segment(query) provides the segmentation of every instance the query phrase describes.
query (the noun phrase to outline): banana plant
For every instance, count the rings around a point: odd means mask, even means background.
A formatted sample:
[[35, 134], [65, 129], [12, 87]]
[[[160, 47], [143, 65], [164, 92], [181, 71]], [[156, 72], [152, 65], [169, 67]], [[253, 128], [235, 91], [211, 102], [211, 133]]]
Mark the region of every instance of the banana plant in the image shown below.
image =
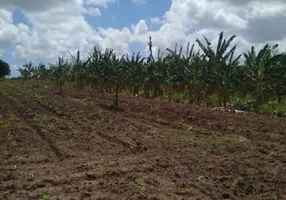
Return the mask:
[[38, 67], [39, 73], [40, 74], [39, 78], [44, 79], [46, 79], [48, 75], [48, 70], [45, 65], [44, 63], [39, 63]]
[[192, 103], [199, 104], [202, 99], [206, 89], [206, 85], [204, 82], [203, 75], [203, 71], [205, 64], [204, 56], [200, 55], [200, 51], [196, 52], [194, 50], [194, 43], [191, 48], [190, 50], [189, 48], [189, 44], [188, 42], [187, 54], [186, 52], [186, 57], [184, 57], [184, 64], [182, 69], [182, 73], [184, 82], [188, 87], [189, 95], [189, 103]]
[[18, 71], [19, 71], [22, 78], [22, 80], [23, 84], [25, 80], [32, 77], [33, 73], [33, 64], [30, 60], [29, 62], [23, 65], [21, 66], [23, 67], [18, 67]]
[[224, 38], [224, 34], [225, 33], [221, 32], [218, 41], [216, 51], [212, 48], [211, 42], [205, 37], [204, 38], [206, 45], [205, 45], [198, 39], [195, 40], [204, 53], [207, 59], [207, 71], [209, 72], [208, 83], [215, 85], [215, 89], [218, 94], [219, 98], [219, 104], [225, 107], [226, 103], [226, 99], [228, 99], [229, 92], [230, 92], [226, 86], [227, 80], [229, 76], [230, 70], [227, 68], [233, 67], [237, 64], [241, 56], [241, 54], [234, 58], [235, 52], [237, 46], [235, 45], [231, 47], [230, 45], [236, 37], [236, 35], [231, 36], [228, 40]]
[[124, 54], [120, 59], [116, 58], [116, 54], [114, 53], [112, 57], [112, 64], [113, 74], [113, 78], [116, 82], [115, 94], [114, 105], [115, 109], [119, 110], [119, 96], [120, 84], [123, 79], [124, 81], [124, 72], [122, 67], [124, 59]]
[[139, 88], [140, 84], [142, 84], [144, 80], [144, 69], [143, 65], [146, 58], [141, 56], [140, 53], [139, 51], [137, 54], [135, 53], [132, 54], [131, 59], [127, 53], [125, 56], [125, 64], [124, 69], [126, 72], [126, 74], [132, 86], [133, 95], [139, 95]]
[[72, 62], [69, 64], [71, 65], [70, 74], [73, 81], [75, 81], [76, 85], [80, 88], [83, 89], [85, 85], [87, 82], [87, 76], [88, 70], [87, 65], [89, 64], [91, 57], [89, 57], [84, 61], [83, 62], [80, 58], [80, 52], [78, 49], [76, 57], [75, 55], [74, 57], [70, 52], [70, 54], [72, 58]]
[[246, 74], [253, 88], [253, 92], [255, 96], [254, 108], [258, 109], [260, 105], [264, 102], [265, 94], [266, 89], [273, 86], [273, 82], [279, 81], [281, 77], [281, 73], [285, 72], [285, 67], [283, 71], [279, 71], [279, 62], [282, 58], [282, 54], [277, 54], [277, 50], [278, 46], [277, 44], [272, 46], [267, 44], [256, 54], [255, 48], [252, 46], [250, 51], [248, 53], [244, 53], [245, 61], [245, 66]]
[[153, 97], [159, 96], [158, 95], [160, 89], [161, 81], [160, 69], [162, 68], [162, 64], [164, 67], [166, 64], [166, 60], [161, 53], [159, 48], [157, 55], [156, 61], [153, 55], [153, 46], [152, 39], [153, 38], [149, 37], [149, 41], [147, 42], [149, 50], [149, 54], [143, 67], [144, 67], [144, 77], [145, 77], [143, 82], [144, 84], [144, 94], [145, 98], [149, 98], [150, 96], [150, 90], [154, 89], [153, 90]]
[[97, 46], [94, 46], [93, 51], [89, 56], [90, 58], [90, 62], [87, 66], [87, 78], [92, 86], [94, 88], [98, 90], [103, 91], [103, 85], [102, 87], [103, 81], [103, 76], [101, 63], [102, 53], [101, 49]]
[[103, 79], [103, 83], [105, 86], [106, 93], [107, 92], [111, 93], [112, 85], [115, 81], [113, 78], [113, 64], [114, 60], [113, 59], [115, 55], [114, 52], [114, 50], [112, 49], [107, 48], [103, 54], [102, 53], [100, 61], [99, 64], [100, 68], [101, 66], [100, 73]]
[[272, 46], [267, 45], [256, 54], [254, 47], [248, 52], [243, 54], [245, 61], [243, 65], [238, 64], [242, 55], [236, 53], [237, 46], [232, 44], [236, 37], [235, 34], [229, 38], [225, 38], [223, 32], [220, 32], [218, 40], [214, 47], [207, 37], [203, 37], [203, 41], [195, 39], [200, 50], [196, 51], [195, 44], [191, 45], [187, 44], [186, 52], [184, 52], [183, 47], [176, 44], [174, 49], [167, 48], [164, 54], [159, 49], [156, 56], [153, 55], [153, 47], [152, 38], [150, 37], [148, 42], [149, 54], [146, 58], [138, 52], [130, 55], [126, 54], [122, 57], [117, 57], [113, 49], [107, 48], [102, 50], [96, 45], [93, 50], [86, 60], [81, 60], [79, 50], [75, 56], [71, 54], [71, 58], [69, 62], [60, 57], [57, 62], [46, 69], [40, 66], [34, 69], [31, 62], [24, 65], [18, 69], [24, 80], [31, 77], [47, 77], [54, 80], [60, 88], [60, 93], [65, 82], [70, 81], [80, 88], [84, 88], [88, 84], [94, 89], [111, 93], [115, 89], [115, 99], [114, 106], [118, 108], [118, 100], [119, 92], [130, 89], [130, 93], [134, 95], [139, 95], [140, 89], [144, 88], [144, 93], [145, 97], [160, 97], [167, 96], [170, 101], [175, 91], [182, 93], [188, 92], [189, 96], [189, 103], [199, 104], [210, 95], [217, 95], [219, 99], [219, 105], [226, 106], [234, 95], [234, 93], [242, 92], [244, 96], [254, 95], [255, 101], [253, 106], [257, 108], [270, 99], [276, 98], [280, 100], [286, 96], [286, 54], [277, 54], [277, 45]]
[[281, 103], [284, 95], [285, 98], [286, 94], [286, 53], [281, 53], [280, 55], [279, 62], [273, 70], [276, 73], [271, 73], [272, 75], [272, 77], [271, 77], [274, 81], [273, 87], [274, 87], [275, 94], [278, 102]]
[[59, 87], [59, 94], [62, 94], [62, 88], [64, 84], [67, 79], [69, 71], [69, 66], [68, 61], [65, 61], [63, 57], [58, 57], [58, 61], [50, 66], [50, 75], [56, 82]]
[[188, 61], [186, 58], [183, 54], [183, 46], [180, 47], [179, 52], [177, 49], [177, 45], [176, 43], [174, 51], [168, 48], [166, 49], [169, 54], [167, 55], [166, 60], [166, 67], [168, 67], [164, 69], [162, 76], [165, 84], [166, 84], [168, 93], [168, 97], [169, 101], [171, 100], [171, 96], [173, 92], [172, 89], [175, 84], [184, 84], [184, 71], [185, 65], [189, 64], [188, 63]]
[[39, 87], [40, 71], [39, 67], [35, 66], [32, 68], [33, 77], [36, 78], [36, 87]]

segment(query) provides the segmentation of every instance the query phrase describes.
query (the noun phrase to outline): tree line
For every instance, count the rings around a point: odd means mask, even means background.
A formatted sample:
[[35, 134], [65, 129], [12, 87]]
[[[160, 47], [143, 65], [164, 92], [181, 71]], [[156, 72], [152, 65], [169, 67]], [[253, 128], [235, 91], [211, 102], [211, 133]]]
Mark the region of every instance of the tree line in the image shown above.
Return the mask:
[[[71, 55], [71, 59], [67, 60], [60, 56], [55, 64], [51, 64], [47, 67], [43, 64], [34, 67], [31, 61], [18, 69], [23, 80], [30, 78], [36, 78], [38, 84], [38, 79], [48, 79], [54, 82], [59, 88], [61, 94], [64, 83], [72, 83], [75, 87], [83, 89], [89, 87], [95, 90], [108, 93], [115, 92], [117, 97], [120, 92], [126, 92], [136, 95], [144, 96], [146, 98], [163, 98], [172, 101], [176, 95], [181, 95], [181, 97], [187, 99], [190, 104], [196, 104], [200, 105], [213, 97], [217, 106], [237, 105], [240, 109], [258, 109], [264, 104], [270, 101], [275, 101], [280, 104], [285, 99], [286, 93], [286, 53], [278, 53], [278, 45], [272, 45], [266, 44], [262, 49], [257, 50], [252, 46], [249, 51], [238, 55], [236, 52], [237, 46], [232, 44], [236, 36], [234, 35], [227, 39], [221, 31], [215, 48], [205, 36], [203, 40], [197, 39], [195, 44], [188, 43], [185, 50], [183, 48], [176, 45], [174, 49], [167, 48], [164, 55], [159, 49], [158, 52], [152, 52], [153, 46], [151, 36], [148, 41], [149, 53], [145, 58], [138, 52], [131, 55], [126, 54], [121, 57], [117, 57], [113, 49], [109, 48], [103, 50], [96, 46], [86, 59], [82, 59], [78, 50], [76, 55]], [[198, 45], [199, 50], [195, 50], [195, 45]], [[243, 63], [239, 62], [244, 59]]]

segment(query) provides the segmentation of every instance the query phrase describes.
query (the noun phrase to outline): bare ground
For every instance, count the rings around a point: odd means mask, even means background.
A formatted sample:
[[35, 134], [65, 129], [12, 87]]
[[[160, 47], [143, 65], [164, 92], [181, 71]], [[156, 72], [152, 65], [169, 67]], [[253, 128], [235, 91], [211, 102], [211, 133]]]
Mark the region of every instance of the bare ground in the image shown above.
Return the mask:
[[196, 106], [124, 96], [120, 96], [121, 111], [117, 111], [110, 107], [113, 99], [112, 95], [72, 89], [64, 89], [64, 95], [56, 95], [53, 90], [29, 87], [13, 82], [0, 82], [0, 199], [51, 199], [162, 199], [195, 199], [199, 200], [226, 199], [263, 199], [286, 200], [286, 119], [268, 116], [261, 116], [253, 113], [239, 114], [224, 112]]

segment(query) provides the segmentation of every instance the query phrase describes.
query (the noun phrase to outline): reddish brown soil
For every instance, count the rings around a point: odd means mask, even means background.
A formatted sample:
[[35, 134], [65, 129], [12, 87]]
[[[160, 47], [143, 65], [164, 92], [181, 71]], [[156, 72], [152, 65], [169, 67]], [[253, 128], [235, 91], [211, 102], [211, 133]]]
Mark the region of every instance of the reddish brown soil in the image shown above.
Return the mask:
[[16, 82], [0, 82], [0, 199], [46, 199], [75, 199], [195, 199], [199, 200], [224, 199], [286, 199], [286, 119], [249, 113], [245, 114], [234, 114], [201, 107], [125, 96], [120, 96], [121, 111], [114, 110], [111, 106], [113, 99], [113, 95], [65, 88], [63, 95], [56, 95], [52, 89], [35, 88], [21, 85]]

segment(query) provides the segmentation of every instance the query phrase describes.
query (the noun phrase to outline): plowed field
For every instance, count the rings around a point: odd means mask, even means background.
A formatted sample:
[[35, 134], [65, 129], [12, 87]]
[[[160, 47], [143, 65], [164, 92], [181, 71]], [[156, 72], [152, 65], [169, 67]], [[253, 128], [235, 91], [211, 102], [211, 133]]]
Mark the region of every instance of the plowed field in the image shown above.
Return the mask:
[[157, 101], [127, 96], [120, 96], [121, 111], [112, 110], [113, 95], [65, 88], [63, 95], [56, 95], [55, 90], [25, 86], [17, 82], [4, 81], [0, 83], [0, 199], [16, 200], [21, 199], [57, 199], [61, 200], [96, 199], [159, 199], [166, 200], [185, 199], [204, 200], [237, 199], [286, 200], [286, 119], [269, 116], [263, 116], [252, 113], [231, 113], [190, 105]]

